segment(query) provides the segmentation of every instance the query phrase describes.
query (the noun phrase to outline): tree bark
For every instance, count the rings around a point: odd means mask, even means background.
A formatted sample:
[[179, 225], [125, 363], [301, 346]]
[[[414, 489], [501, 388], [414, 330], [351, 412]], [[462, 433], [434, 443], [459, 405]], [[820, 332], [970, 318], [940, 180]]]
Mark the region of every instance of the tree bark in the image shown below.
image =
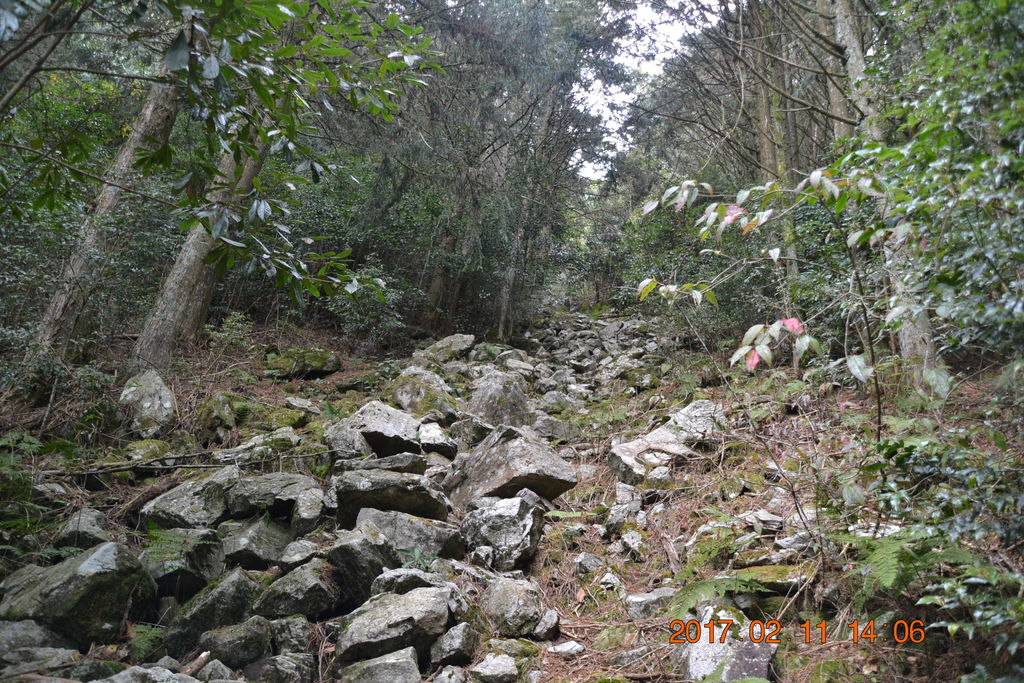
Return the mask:
[[[852, 0], [832, 0], [836, 41], [844, 47], [846, 58], [845, 66], [849, 79], [853, 102], [865, 117], [862, 126], [871, 138], [879, 142], [884, 142], [884, 135], [876, 106], [864, 89], [864, 79], [866, 72], [866, 56]], [[913, 376], [915, 386], [920, 390], [930, 391], [925, 373], [936, 368], [939, 362], [932, 326], [926, 312], [911, 313], [904, 318], [897, 336], [901, 357], [908, 360], [916, 360]], [[903, 275], [909, 267], [909, 260], [903, 246], [890, 239], [886, 241], [884, 248], [889, 274], [890, 283], [893, 290], [892, 308], [904, 307], [908, 311], [914, 311], [913, 297], [905, 285]], [[888, 212], [888, 207], [883, 204], [879, 210], [884, 220]]]
[[[205, 261], [215, 243], [214, 239], [203, 224], [192, 228], [159, 292], [157, 299], [136, 342], [130, 361], [131, 370], [140, 371], [151, 368], [161, 371], [168, 367], [173, 357], [174, 347], [180, 339], [193, 337], [204, 323], [214, 285], [212, 266]], [[248, 158], [240, 168], [232, 154], [227, 152], [222, 158], [218, 172], [224, 184], [210, 194], [210, 202], [224, 210], [250, 191], [263, 162], [265, 149], [261, 149], [257, 156]]]
[[166, 144], [179, 109], [176, 87], [171, 84], [154, 84], [150, 89], [148, 96], [105, 176], [113, 184], [103, 183], [99, 189], [91, 210], [79, 230], [78, 245], [64, 265], [57, 287], [41, 320], [36, 337], [38, 350], [52, 350], [62, 355], [73, 337], [76, 325], [82, 313], [88, 291], [98, 276], [97, 271], [108, 246], [105, 237], [104, 218], [118, 206], [122, 190], [116, 185], [129, 185], [137, 178], [132, 166], [138, 151], [155, 149]]

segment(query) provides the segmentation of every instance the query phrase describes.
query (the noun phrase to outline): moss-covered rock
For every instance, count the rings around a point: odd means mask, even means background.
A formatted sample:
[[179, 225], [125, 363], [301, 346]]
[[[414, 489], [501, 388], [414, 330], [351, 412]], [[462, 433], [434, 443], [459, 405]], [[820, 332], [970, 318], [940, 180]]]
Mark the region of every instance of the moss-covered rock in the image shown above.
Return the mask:
[[307, 423], [309, 415], [303, 411], [286, 408], [274, 408], [267, 413], [260, 422], [260, 426], [265, 429], [276, 430], [285, 427], [300, 428]]
[[164, 628], [160, 627], [138, 624], [131, 629], [128, 647], [131, 661], [137, 663], [149, 661], [155, 661], [166, 654], [164, 646]]
[[310, 378], [323, 377], [334, 373], [341, 369], [341, 359], [335, 352], [323, 349], [313, 348], [309, 349], [290, 348], [275, 352], [268, 352], [264, 364], [267, 374], [281, 378]]
[[171, 445], [166, 441], [155, 439], [147, 439], [128, 443], [124, 450], [125, 460], [143, 462], [157, 459], [166, 455], [171, 451]]
[[783, 594], [787, 593], [799, 587], [807, 578], [808, 573], [806, 568], [798, 565], [766, 565], [750, 567], [734, 571], [732, 575], [736, 578], [747, 579], [756, 581], [770, 590]]

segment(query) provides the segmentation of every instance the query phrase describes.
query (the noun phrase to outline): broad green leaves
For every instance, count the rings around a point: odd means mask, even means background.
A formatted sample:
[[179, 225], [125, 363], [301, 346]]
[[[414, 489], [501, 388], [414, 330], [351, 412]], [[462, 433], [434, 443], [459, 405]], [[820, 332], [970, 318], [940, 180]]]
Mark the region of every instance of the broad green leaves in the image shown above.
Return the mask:
[[730, 357], [729, 364], [734, 365], [741, 359], [745, 359], [745, 368], [752, 373], [763, 360], [769, 366], [773, 364], [775, 353], [771, 348], [772, 344], [777, 344], [784, 338], [783, 331], [788, 332], [793, 338], [793, 352], [798, 362], [809, 348], [821, 354], [821, 349], [818, 341], [806, 333], [803, 323], [796, 317], [777, 320], [771, 324], [755, 324], [746, 331], [739, 346]]

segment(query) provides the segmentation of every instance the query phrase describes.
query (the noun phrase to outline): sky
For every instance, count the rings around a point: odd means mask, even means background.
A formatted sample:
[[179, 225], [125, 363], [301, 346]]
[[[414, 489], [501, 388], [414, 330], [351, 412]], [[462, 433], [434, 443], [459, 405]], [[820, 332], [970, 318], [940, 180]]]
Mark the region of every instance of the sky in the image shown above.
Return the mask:
[[[673, 22], [669, 16], [654, 9], [647, 3], [637, 2], [635, 20], [642, 29], [643, 36], [636, 45], [622, 51], [616, 61], [648, 77], [657, 77], [662, 71], [664, 61], [672, 55], [685, 30], [681, 23]], [[606, 89], [596, 89], [580, 93], [590, 110], [602, 118], [610, 129], [616, 130], [629, 113], [626, 107], [631, 97], [620, 88], [612, 86]], [[604, 166], [585, 161], [581, 170], [583, 177], [594, 179], [602, 178], [605, 172]], [[605, 139], [621, 150], [629, 143], [623, 137], [612, 135]], [[653, 60], [639, 55], [654, 54]], [[669, 2], [674, 6], [678, 6], [678, 2]]]

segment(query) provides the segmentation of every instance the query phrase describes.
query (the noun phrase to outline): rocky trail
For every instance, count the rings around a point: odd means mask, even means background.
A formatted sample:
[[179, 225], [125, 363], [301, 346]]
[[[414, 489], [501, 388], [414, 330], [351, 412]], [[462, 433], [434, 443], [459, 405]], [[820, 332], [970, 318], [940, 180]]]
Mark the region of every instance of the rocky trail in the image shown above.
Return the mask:
[[49, 566], [25, 565], [0, 582], [0, 679], [23, 681], [298, 681], [511, 683], [515, 681], [854, 680], [879, 658], [844, 640], [822, 644], [816, 626], [825, 583], [812, 483], [801, 474], [797, 453], [827, 439], [830, 421], [813, 392], [793, 390], [786, 400], [730, 389], [709, 363], [698, 364], [674, 337], [637, 320], [558, 314], [526, 333], [513, 349], [453, 334], [403, 360], [397, 376], [369, 390], [340, 371], [340, 359], [328, 351], [292, 349], [272, 352], [262, 361], [273, 409], [242, 393], [216, 392], [200, 401], [191, 442], [167, 436], [177, 409], [175, 397], [155, 372], [141, 377], [121, 398], [141, 439], [69, 473], [39, 473], [33, 486], [40, 505], [73, 512], [46, 542], [65, 558]]

